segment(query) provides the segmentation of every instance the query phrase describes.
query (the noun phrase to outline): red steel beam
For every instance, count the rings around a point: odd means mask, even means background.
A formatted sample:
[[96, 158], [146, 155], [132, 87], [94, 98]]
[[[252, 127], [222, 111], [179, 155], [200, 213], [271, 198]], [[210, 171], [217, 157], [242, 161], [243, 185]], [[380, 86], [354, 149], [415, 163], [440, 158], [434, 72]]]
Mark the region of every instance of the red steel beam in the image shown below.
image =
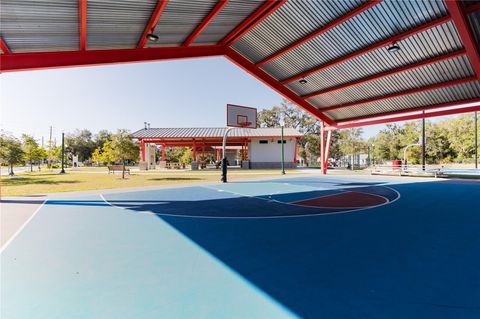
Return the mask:
[[476, 106], [445, 110], [427, 113], [414, 114], [410, 115], [403, 116], [384, 119], [373, 120], [360, 122], [341, 125], [337, 125], [336, 127], [332, 127], [331, 129], [341, 129], [373, 125], [410, 120], [426, 118], [443, 116], [457, 114], [465, 113], [474, 112], [480, 111], [480, 105]]
[[423, 111], [441, 108], [454, 107], [466, 104], [473, 103], [480, 103], [480, 98], [475, 98], [470, 100], [450, 102], [438, 104], [431, 105], [413, 109], [406, 109], [387, 112], [379, 114], [374, 114], [361, 116], [342, 120], [338, 120], [337, 123], [342, 123], [355, 121], [376, 118], [388, 116], [397, 115], [419, 111]]
[[416, 88], [400, 92], [393, 93], [388, 95], [384, 95], [379, 97], [375, 97], [347, 104], [337, 105], [320, 109], [323, 112], [327, 112], [340, 109], [359, 106], [360, 105], [373, 102], [381, 101], [387, 99], [418, 93], [456, 85], [472, 82], [477, 80], [476, 76], [472, 76], [474, 77], [469, 77], [455, 80], [447, 82], [439, 83], [431, 85], [424, 87]]
[[392, 37], [376, 43], [368, 47], [362, 49], [340, 57], [324, 64], [310, 69], [306, 71], [296, 75], [290, 77], [281, 81], [282, 84], [286, 84], [291, 82], [295, 80], [301, 79], [311, 74], [328, 68], [346, 61], [391, 44], [400, 41], [413, 35], [427, 30], [433, 28], [437, 26], [445, 23], [451, 20], [450, 16], [446, 16], [430, 22], [423, 25], [418, 26], [407, 31]]
[[126, 63], [176, 59], [200, 57], [221, 56], [226, 52], [223, 46], [213, 45], [215, 46], [170, 47], [166, 47], [142, 49], [95, 50], [56, 52], [26, 53], [22, 53], [2, 55], [2, 60], [0, 64], [0, 72], [8, 72], [28, 70], [56, 68], [79, 66]]
[[374, 0], [372, 1], [363, 3], [363, 4], [344, 15], [328, 23], [324, 26], [319, 29], [312, 32], [303, 38], [296, 41], [267, 57], [256, 64], [258, 66], [266, 64], [280, 56], [292, 50], [313, 39], [325, 33], [346, 21], [363, 12], [369, 9], [375, 5], [383, 1], [384, 0]]
[[462, 5], [460, 1], [444, 1], [449, 11], [455, 26], [459, 34], [471, 63], [474, 69], [478, 79], [480, 79], [480, 60], [479, 51], [472, 33], [469, 26], [466, 15], [463, 13], [463, 9]]
[[253, 28], [264, 19], [266, 18], [278, 8], [286, 2], [286, 0], [267, 0], [264, 4], [248, 17], [241, 23], [236, 27], [226, 36], [221, 40], [219, 44], [227, 46], [231, 45], [234, 42], [242, 36]]
[[463, 9], [464, 13], [468, 15], [469, 14], [477, 11], [480, 10], [480, 2], [478, 2], [465, 8]]
[[80, 41], [79, 46], [80, 50], [86, 50], [86, 44], [87, 24], [87, 0], [79, 0], [79, 35]]
[[[0, 47], [3, 52], [3, 54], [10, 54], [12, 53], [8, 46], [5, 42], [1, 36], [0, 39]], [[1, 66], [1, 62], [0, 64]]]
[[467, 54], [465, 50], [462, 49], [457, 51], [444, 55], [422, 61], [398, 68], [393, 69], [388, 71], [373, 75], [350, 82], [333, 87], [303, 95], [302, 98], [307, 99], [316, 96], [336, 91], [354, 86], [381, 78], [408, 71], [414, 69], [422, 67], [440, 62]]
[[140, 49], [144, 47], [147, 41], [147, 34], [152, 33], [154, 30], [159, 21], [161, 16], [165, 9], [168, 3], [168, 0], [158, 0], [157, 4], [148, 23], [147, 24], [138, 43], [137, 48]]
[[203, 31], [208, 25], [220, 12], [228, 3], [228, 0], [220, 0], [215, 6], [212, 10], [205, 18], [195, 29], [187, 38], [183, 43], [182, 45], [184, 46], [188, 46], [195, 41], [195, 40]]
[[231, 48], [226, 48], [226, 56], [234, 63], [270, 87], [283, 96], [299, 106], [317, 118], [325, 122], [330, 125], [332, 125], [335, 123], [329, 117], [324, 114], [318, 109], [284, 86], [279, 83], [279, 82], [264, 71], [257, 67], [252, 63]]

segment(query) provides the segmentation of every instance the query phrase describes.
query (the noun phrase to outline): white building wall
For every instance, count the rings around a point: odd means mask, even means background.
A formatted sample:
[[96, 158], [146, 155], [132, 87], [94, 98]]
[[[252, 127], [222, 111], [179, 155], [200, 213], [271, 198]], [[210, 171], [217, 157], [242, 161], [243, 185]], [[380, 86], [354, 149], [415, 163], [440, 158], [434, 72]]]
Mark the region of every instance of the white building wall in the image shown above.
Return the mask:
[[[282, 139], [280, 138], [273, 138], [263, 139], [252, 139], [249, 148], [249, 156], [250, 162], [255, 163], [281, 163], [281, 143], [277, 143]], [[284, 155], [285, 163], [293, 163], [294, 160], [296, 143], [295, 138], [285, 138], [286, 141], [284, 149]], [[266, 144], [260, 144], [260, 140], [265, 140], [269, 142]]]
[[145, 159], [147, 164], [147, 168], [148, 170], [153, 169], [155, 169], [156, 159], [155, 149], [155, 145], [153, 144], [147, 144], [145, 147]]

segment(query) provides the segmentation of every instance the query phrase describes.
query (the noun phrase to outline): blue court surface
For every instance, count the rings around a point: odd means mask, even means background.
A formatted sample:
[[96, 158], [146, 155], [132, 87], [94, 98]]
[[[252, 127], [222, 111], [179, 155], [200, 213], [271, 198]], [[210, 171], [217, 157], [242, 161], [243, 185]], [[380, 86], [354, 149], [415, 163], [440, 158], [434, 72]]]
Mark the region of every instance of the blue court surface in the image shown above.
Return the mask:
[[18, 318], [354, 318], [480, 318], [480, 185], [478, 181], [456, 180], [420, 181], [412, 179], [385, 179], [310, 176], [253, 182], [246, 182], [85, 196], [47, 202], [2, 253], [1, 319]]

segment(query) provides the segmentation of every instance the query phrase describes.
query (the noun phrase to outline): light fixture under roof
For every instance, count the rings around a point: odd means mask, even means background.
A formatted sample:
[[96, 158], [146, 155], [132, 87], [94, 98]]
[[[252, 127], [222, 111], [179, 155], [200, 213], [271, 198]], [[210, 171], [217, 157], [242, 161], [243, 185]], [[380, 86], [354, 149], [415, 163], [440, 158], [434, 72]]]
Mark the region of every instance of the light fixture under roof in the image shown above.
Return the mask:
[[160, 38], [156, 35], [151, 33], [149, 34], [146, 35], [146, 36], [149, 41], [153, 42], [157, 42], [159, 39]]
[[307, 80], [303, 79], [299, 80], [299, 83], [302, 84], [306, 84], [307, 82]]
[[395, 53], [401, 50], [401, 48], [395, 43], [394, 43], [389, 47], [387, 48], [388, 52], [393, 53]]

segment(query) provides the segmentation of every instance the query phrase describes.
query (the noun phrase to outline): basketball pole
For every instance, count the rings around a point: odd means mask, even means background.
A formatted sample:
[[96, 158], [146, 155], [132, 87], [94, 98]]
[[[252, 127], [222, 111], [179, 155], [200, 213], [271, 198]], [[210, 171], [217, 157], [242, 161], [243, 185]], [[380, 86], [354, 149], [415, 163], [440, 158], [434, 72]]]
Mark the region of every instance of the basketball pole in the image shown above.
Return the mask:
[[226, 183], [227, 181], [227, 166], [226, 147], [228, 133], [234, 128], [232, 127], [228, 127], [225, 131], [223, 138], [222, 148], [223, 152], [221, 167], [222, 167], [222, 171], [221, 182]]

